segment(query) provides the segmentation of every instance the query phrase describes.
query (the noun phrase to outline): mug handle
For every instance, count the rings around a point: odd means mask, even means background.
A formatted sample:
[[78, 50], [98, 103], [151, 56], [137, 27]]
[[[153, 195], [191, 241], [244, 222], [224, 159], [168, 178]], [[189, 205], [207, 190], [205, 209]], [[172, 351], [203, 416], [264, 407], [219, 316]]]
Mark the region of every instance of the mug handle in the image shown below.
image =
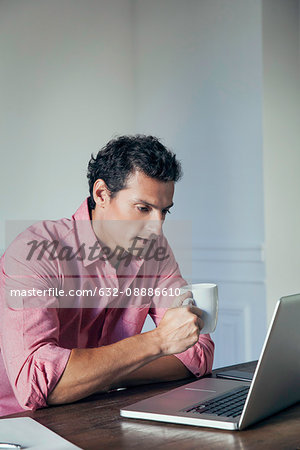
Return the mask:
[[188, 298], [184, 300], [181, 306], [195, 305], [195, 302], [193, 298]]

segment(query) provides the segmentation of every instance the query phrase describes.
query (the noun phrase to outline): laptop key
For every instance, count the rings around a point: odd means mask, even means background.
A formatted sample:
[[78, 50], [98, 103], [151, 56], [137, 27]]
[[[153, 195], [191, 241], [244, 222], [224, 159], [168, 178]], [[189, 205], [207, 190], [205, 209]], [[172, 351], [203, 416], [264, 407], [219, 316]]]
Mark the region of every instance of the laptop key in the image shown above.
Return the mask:
[[242, 411], [238, 412], [232, 415], [231, 417], [235, 418], [236, 417], [241, 415]]
[[241, 413], [243, 409], [244, 408], [238, 408], [233, 410], [229, 413], [225, 415], [229, 416], [227, 417], [231, 416], [230, 417], [237, 413], [238, 415], [241, 414]]

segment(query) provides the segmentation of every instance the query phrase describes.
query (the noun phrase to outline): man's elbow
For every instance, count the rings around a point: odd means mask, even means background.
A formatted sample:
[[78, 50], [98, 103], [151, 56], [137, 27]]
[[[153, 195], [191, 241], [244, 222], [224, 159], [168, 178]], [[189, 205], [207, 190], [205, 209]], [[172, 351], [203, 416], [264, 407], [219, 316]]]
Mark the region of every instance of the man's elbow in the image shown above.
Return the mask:
[[47, 405], [46, 399], [42, 396], [38, 395], [30, 386], [28, 387], [16, 388], [14, 391], [16, 399], [21, 407], [26, 410], [30, 410], [34, 411], [40, 408], [46, 407]]
[[65, 386], [61, 386], [59, 382], [54, 388], [48, 395], [47, 400], [47, 404], [50, 405], [56, 405], [70, 403], [80, 399], [81, 397], [76, 396], [76, 391], [69, 389]]
[[36, 373], [36, 370], [33, 370], [34, 364], [30, 363], [25, 364], [15, 377], [14, 381], [11, 383], [12, 385], [15, 396], [19, 404], [23, 409], [28, 410], [34, 410], [48, 406], [46, 400], [48, 388], [47, 382], [47, 378], [46, 374], [41, 375]]

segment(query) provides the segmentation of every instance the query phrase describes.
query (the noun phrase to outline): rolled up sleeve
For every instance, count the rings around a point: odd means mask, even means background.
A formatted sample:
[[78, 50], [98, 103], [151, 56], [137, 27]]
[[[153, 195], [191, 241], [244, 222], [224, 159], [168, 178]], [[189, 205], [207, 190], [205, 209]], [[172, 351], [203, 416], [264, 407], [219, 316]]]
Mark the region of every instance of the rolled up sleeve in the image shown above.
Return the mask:
[[[26, 295], [33, 287], [43, 289], [48, 286], [49, 280], [36, 272], [28, 265], [13, 258], [8, 254], [1, 266], [1, 289], [0, 293], [1, 299], [1, 352], [7, 375], [17, 400], [22, 408], [34, 410], [38, 408], [47, 406], [47, 397], [54, 388], [61, 376], [67, 363], [71, 350], [59, 346], [59, 333], [60, 329], [57, 298], [46, 294], [38, 298]], [[18, 296], [15, 302], [9, 295], [10, 289], [20, 289], [23, 295]]]
[[54, 389], [64, 370], [68, 360], [71, 350], [59, 347], [57, 343], [57, 321], [56, 310], [39, 310], [18, 311], [7, 308], [5, 311], [3, 323], [2, 342], [1, 350], [7, 374], [16, 397], [21, 407], [28, 409], [35, 409], [47, 406], [47, 398], [50, 392]]
[[[204, 334], [199, 336], [198, 342], [194, 346], [179, 354], [173, 355], [176, 357], [183, 363], [188, 370], [198, 377], [211, 373], [213, 364], [214, 352], [214, 343], [209, 334]], [[164, 245], [168, 247], [168, 253], [169, 257], [160, 270], [156, 285], [160, 292], [165, 288], [170, 292], [171, 287], [174, 294], [176, 288], [180, 288], [188, 283], [182, 278], [180, 270], [173, 253], [165, 237], [164, 240]], [[153, 299], [152, 306], [149, 310], [149, 315], [152, 317], [157, 327], [168, 308], [159, 307], [160, 301], [158, 297]]]

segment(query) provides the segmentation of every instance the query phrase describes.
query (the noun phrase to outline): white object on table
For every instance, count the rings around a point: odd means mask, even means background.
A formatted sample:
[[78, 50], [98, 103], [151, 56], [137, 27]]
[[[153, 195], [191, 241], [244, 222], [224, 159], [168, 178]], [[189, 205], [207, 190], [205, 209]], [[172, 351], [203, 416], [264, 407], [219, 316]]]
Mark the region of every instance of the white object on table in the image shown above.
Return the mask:
[[23, 449], [48, 450], [69, 450], [81, 449], [39, 423], [33, 419], [28, 417], [21, 417], [17, 418], [0, 419], [0, 442], [19, 444]]

